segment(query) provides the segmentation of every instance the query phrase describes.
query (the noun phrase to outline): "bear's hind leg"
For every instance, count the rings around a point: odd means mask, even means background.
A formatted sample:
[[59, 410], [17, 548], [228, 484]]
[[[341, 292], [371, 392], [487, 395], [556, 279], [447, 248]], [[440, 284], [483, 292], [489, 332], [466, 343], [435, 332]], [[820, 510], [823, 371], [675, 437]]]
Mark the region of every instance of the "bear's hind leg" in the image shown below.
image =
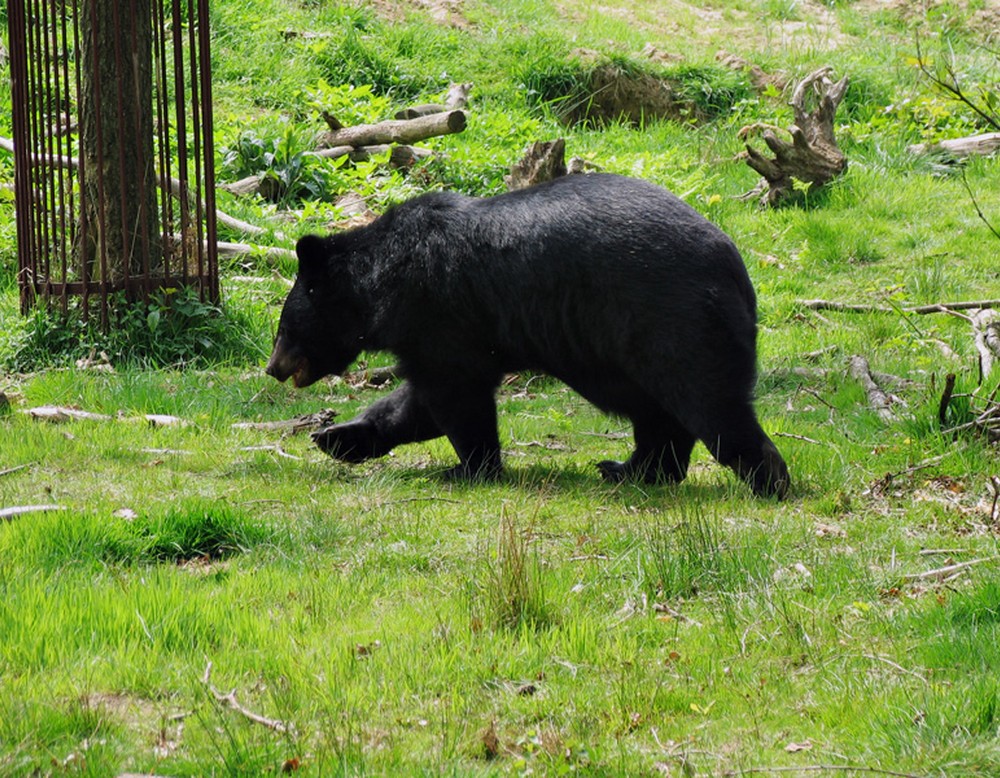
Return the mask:
[[374, 403], [351, 421], [330, 426], [316, 432], [311, 436], [319, 448], [334, 458], [349, 463], [358, 463], [385, 455], [398, 445], [432, 439], [444, 434], [438, 426], [426, 405], [421, 402], [409, 381], [405, 381], [390, 394]]
[[629, 459], [623, 462], [608, 460], [600, 462], [597, 466], [605, 480], [612, 482], [636, 480], [648, 483], [674, 483], [682, 481], [686, 476], [691, 453], [695, 442], [695, 437], [680, 425], [672, 415], [664, 412], [651, 415], [646, 413], [632, 417], [634, 429], [635, 449]]

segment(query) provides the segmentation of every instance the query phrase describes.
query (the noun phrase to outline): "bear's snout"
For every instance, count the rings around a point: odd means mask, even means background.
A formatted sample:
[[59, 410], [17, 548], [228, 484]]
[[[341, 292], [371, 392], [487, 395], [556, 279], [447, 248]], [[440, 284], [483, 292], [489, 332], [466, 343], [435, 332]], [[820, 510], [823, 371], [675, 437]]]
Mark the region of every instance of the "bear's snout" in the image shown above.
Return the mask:
[[275, 342], [272, 354], [265, 368], [265, 373], [282, 383], [291, 377], [297, 387], [303, 385], [303, 379], [309, 374], [309, 367], [308, 360], [295, 349], [289, 349], [284, 337], [279, 335]]

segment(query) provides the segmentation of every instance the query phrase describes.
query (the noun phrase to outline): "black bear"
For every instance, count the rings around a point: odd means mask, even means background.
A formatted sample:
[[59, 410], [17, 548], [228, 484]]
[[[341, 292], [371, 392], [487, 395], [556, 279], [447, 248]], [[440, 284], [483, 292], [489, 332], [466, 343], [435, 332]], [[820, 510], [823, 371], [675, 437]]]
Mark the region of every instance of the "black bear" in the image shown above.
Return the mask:
[[424, 194], [392, 208], [369, 225], [325, 237], [305, 236], [298, 241], [299, 274], [283, 308], [267, 374], [302, 388], [329, 374], [340, 374], [365, 350], [387, 350], [395, 355], [406, 381], [353, 420], [318, 431], [313, 438], [331, 456], [351, 463], [382, 456], [400, 444], [447, 436], [461, 461], [448, 475], [468, 478], [497, 476], [502, 468], [494, 395], [505, 373], [535, 369], [559, 378], [603, 411], [631, 419], [636, 447], [626, 462], [603, 461], [598, 466], [606, 480], [679, 481], [685, 477], [694, 442], [700, 439], [719, 462], [733, 469], [758, 495], [782, 497], [790, 484], [785, 462], [758, 422], [752, 405], [756, 370], [756, 297], [739, 251], [724, 233], [668, 191], [647, 182], [610, 174], [570, 175], [527, 189], [482, 199], [442, 192]]

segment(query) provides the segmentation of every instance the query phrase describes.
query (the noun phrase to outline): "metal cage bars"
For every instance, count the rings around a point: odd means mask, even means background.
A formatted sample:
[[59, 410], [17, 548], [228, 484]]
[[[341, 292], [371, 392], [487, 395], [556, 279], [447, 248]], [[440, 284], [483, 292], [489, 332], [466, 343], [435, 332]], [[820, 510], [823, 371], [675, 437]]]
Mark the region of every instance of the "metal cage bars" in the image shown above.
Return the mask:
[[[59, 301], [66, 312], [71, 298], [80, 298], [83, 316], [89, 316], [96, 297], [102, 323], [107, 326], [112, 296], [123, 291], [128, 300], [146, 299], [156, 289], [196, 286], [203, 301], [219, 299], [209, 29], [207, 0], [114, 0], [110, 19], [99, 16], [96, 0], [10, 0], [8, 11], [15, 153], [15, 198], [21, 308], [27, 314], [39, 298]], [[151, 235], [143, 218], [134, 240], [115, 253], [104, 239], [97, 241], [100, 253], [91, 264], [81, 254], [90, 234], [107, 234], [109, 176], [117, 176], [119, 198], [126, 199], [126, 182], [138, 172], [129, 168], [131, 158], [119, 148], [105, 159], [101, 137], [105, 131], [139, 149], [148, 139], [129, 137], [127, 120], [151, 111], [154, 182], [138, 176], [141, 212], [149, 201], [156, 204], [159, 235]], [[81, 151], [80, 112], [84, 67], [96, 74], [106, 57], [112, 57], [117, 78], [111, 89], [94, 75], [92, 95], [96, 114], [97, 164], [88, 165]], [[139, 35], [151, 35], [152, 83], [149, 105], [129, 102], [122, 83], [123, 63], [135, 54]], [[151, 30], [136, 25], [138, 3], [150, 3]], [[100, 109], [104, 100], [115, 101], [112, 116], [118, 127], [103, 126], [109, 114]], [[112, 46], [99, 45], [98, 34], [110, 21]], [[87, 191], [95, 201], [90, 209], [83, 206]], [[154, 259], [150, 246], [157, 242], [161, 248]], [[129, 236], [129, 224], [121, 224], [122, 236]], [[89, 50], [81, 35], [92, 35]], [[91, 51], [91, 62], [83, 62], [85, 50]], [[124, 201], [117, 212], [127, 214]]]

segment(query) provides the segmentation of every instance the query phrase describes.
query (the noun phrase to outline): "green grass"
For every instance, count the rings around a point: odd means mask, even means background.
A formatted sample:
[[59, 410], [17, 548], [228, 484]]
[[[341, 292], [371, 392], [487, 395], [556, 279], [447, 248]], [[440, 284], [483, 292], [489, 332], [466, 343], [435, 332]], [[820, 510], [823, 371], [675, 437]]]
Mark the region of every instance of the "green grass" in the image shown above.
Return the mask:
[[[455, 775], [739, 775], [753, 769], [835, 765], [926, 776], [989, 776], [999, 773], [997, 654], [1000, 590], [996, 561], [979, 561], [948, 582], [907, 576], [1000, 554], [992, 508], [997, 449], [975, 433], [942, 434], [936, 418], [945, 374], [958, 374], [950, 421], [966, 421], [1000, 381], [995, 371], [981, 386], [971, 326], [959, 316], [904, 314], [903, 306], [1000, 296], [997, 241], [974, 212], [957, 167], [912, 157], [907, 144], [981, 131], [969, 113], [931, 90], [913, 66], [913, 14], [901, 4], [716, 0], [710, 3], [467, 2], [461, 10], [468, 27], [440, 26], [415, 5], [400, 6], [391, 20], [370, 5], [230, 0], [212, 5], [218, 150], [249, 137], [303, 145], [320, 128], [315, 94], [352, 81], [394, 106], [438, 98], [451, 80], [475, 82], [467, 131], [427, 142], [443, 156], [404, 177], [371, 168], [321, 171], [331, 190], [359, 187], [376, 209], [430, 187], [496, 194], [507, 169], [530, 141], [564, 136], [569, 155], [666, 185], [726, 230], [741, 248], [758, 292], [761, 324], [758, 409], [793, 473], [793, 492], [785, 503], [757, 501], [699, 445], [687, 482], [670, 488], [601, 483], [593, 463], [628, 454], [628, 431], [552, 379], [520, 375], [500, 392], [500, 425], [508, 472], [497, 484], [461, 485], [442, 480], [455, 455], [444, 440], [408, 447], [356, 468], [329, 461], [306, 436], [233, 424], [287, 419], [329, 407], [347, 419], [386, 391], [333, 380], [299, 391], [265, 377], [262, 368], [293, 264], [252, 257], [223, 268], [224, 311], [191, 310], [182, 322], [145, 308], [111, 333], [23, 320], [18, 311], [12, 205], [0, 189], [0, 385], [11, 405], [0, 413], [0, 507], [59, 505], [0, 521], [0, 775]], [[798, 205], [766, 211], [737, 198], [757, 181], [739, 157], [738, 128], [758, 121], [788, 126], [788, 95], [748, 92], [744, 75], [721, 71], [713, 56], [720, 47], [795, 79], [828, 62], [854, 81], [838, 116], [838, 137], [851, 162], [845, 177]], [[679, 78], [715, 112], [698, 121], [562, 127], [554, 97], [586, 86], [579, 48], [624, 66]], [[993, 84], [974, 3], [949, 2], [924, 19], [927, 52], [945, 35], [974, 83]], [[290, 203], [297, 211], [225, 195], [221, 207], [291, 238], [339, 218], [330, 202]], [[853, 354], [864, 355], [900, 401], [891, 420], [881, 420], [845, 367]], [[968, 160], [964, 172], [987, 217], [1000, 223], [997, 161]], [[110, 419], [53, 424], [32, 419], [23, 411], [51, 404], [105, 414]], [[894, 306], [895, 314], [816, 312], [798, 303], [809, 297]], [[287, 727], [269, 729], [218, 700], [232, 690], [246, 709]], [[639, 55], [649, 42], [683, 60], [659, 67]], [[114, 371], [75, 366], [94, 351], [106, 350]], [[0, 134], [10, 136], [10, 96], [0, 88]], [[330, 32], [329, 38], [284, 40], [286, 29]], [[151, 427], [144, 415], [177, 415], [184, 425]], [[0, 182], [12, 181], [10, 156], [0, 152]]]

